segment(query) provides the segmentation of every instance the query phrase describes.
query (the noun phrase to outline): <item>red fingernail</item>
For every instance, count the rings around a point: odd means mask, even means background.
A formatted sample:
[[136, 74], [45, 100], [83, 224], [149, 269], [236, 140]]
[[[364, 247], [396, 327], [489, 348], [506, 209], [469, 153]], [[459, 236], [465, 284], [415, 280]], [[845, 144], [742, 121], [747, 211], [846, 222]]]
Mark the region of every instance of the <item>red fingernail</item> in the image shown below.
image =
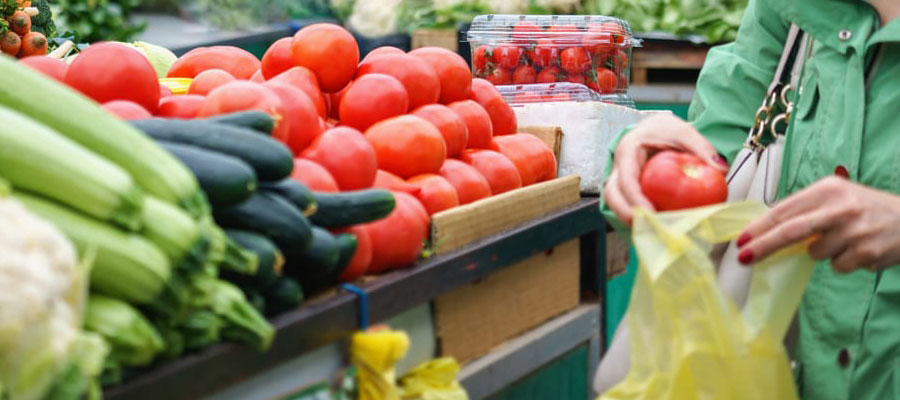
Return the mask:
[[745, 265], [749, 265], [753, 262], [755, 257], [752, 251], [748, 249], [744, 249], [746, 250], [741, 251], [738, 256], [738, 260], [741, 264]]
[[713, 157], [713, 161], [724, 168], [728, 168], [729, 167], [726, 159], [720, 155], [717, 155]]
[[749, 242], [752, 238], [750, 234], [746, 232], [743, 232], [739, 237], [736, 242], [737, 247], [739, 248], [743, 246]]

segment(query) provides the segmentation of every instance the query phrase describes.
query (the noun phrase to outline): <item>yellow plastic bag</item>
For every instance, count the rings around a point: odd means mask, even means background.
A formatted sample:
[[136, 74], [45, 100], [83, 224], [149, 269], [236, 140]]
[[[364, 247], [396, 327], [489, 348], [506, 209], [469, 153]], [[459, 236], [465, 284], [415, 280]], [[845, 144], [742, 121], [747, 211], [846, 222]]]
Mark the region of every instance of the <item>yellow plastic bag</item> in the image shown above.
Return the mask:
[[395, 366], [398, 361], [404, 357], [410, 345], [409, 335], [401, 331], [394, 331], [381, 327], [377, 327], [364, 332], [355, 333], [351, 339], [350, 353], [351, 361], [358, 369], [358, 384], [359, 400], [400, 400], [399, 393], [396, 386], [396, 375]]
[[401, 397], [405, 400], [468, 400], [468, 396], [465, 390], [458, 384], [458, 374], [461, 367], [453, 357], [445, 357], [426, 362], [418, 366], [401, 378]]
[[627, 315], [630, 332], [631, 367], [625, 380], [601, 396], [601, 400], [686, 400], [693, 399], [716, 400], [797, 399], [789, 363], [782, 341], [796, 310], [813, 267], [804, 242], [783, 250], [755, 265], [748, 300], [744, 310], [738, 310], [730, 298], [722, 293], [717, 286], [714, 267], [708, 255], [714, 245], [734, 239], [748, 223], [766, 211], [764, 204], [740, 202], [670, 213], [656, 214], [643, 210], [636, 210], [633, 228], [633, 239], [640, 263]]

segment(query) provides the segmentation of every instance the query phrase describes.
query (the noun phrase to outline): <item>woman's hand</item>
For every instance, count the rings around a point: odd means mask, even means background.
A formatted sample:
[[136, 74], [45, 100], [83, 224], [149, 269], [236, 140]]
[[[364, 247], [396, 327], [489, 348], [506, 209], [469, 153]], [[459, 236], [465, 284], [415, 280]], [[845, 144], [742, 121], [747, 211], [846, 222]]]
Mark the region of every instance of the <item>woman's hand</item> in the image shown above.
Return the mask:
[[653, 206], [642, 193], [639, 180], [642, 167], [652, 155], [661, 150], [677, 150], [691, 153], [708, 162], [714, 167], [727, 172], [728, 166], [726, 160], [719, 155], [714, 147], [691, 125], [676, 117], [669, 115], [662, 115], [649, 118], [638, 124], [633, 130], [623, 137], [615, 151], [613, 169], [610, 175], [604, 184], [604, 200], [613, 212], [626, 224], [631, 224], [634, 206], [654, 210]]
[[781, 249], [817, 234], [816, 240], [808, 247], [811, 257], [817, 260], [831, 259], [834, 270], [841, 272], [850, 272], [858, 268], [879, 269], [900, 263], [900, 196], [876, 190], [836, 177], [828, 177], [785, 199], [759, 219], [749, 225], [738, 240], [737, 245], [741, 250], [738, 257], [741, 263], [750, 264], [755, 260], [760, 260]]

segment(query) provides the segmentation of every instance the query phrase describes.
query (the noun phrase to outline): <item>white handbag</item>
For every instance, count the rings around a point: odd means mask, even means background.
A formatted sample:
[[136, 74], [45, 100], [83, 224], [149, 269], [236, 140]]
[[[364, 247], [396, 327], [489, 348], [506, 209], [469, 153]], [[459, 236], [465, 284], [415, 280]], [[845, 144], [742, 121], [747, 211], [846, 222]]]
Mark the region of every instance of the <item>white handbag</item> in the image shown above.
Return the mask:
[[[783, 52], [774, 76], [762, 105], [756, 112], [755, 121], [742, 148], [736, 156], [726, 177], [729, 189], [728, 201], [755, 200], [771, 205], [776, 201], [781, 169], [785, 139], [784, 131], [778, 131], [779, 127], [786, 127], [794, 107], [788, 97], [790, 92], [798, 86], [805, 62], [811, 49], [809, 36], [800, 31], [799, 27], [792, 23]], [[731, 297], [739, 308], [743, 308], [748, 295], [752, 269], [742, 266], [737, 259], [738, 249], [733, 241], [714, 250], [710, 257], [718, 263], [717, 281], [723, 292]], [[630, 353], [626, 317], [620, 321], [609, 347], [598, 367], [594, 379], [594, 390], [598, 393], [603, 393], [622, 381], [627, 374], [630, 362]], [[765, 143], [761, 140], [768, 132], [772, 137], [771, 142]]]

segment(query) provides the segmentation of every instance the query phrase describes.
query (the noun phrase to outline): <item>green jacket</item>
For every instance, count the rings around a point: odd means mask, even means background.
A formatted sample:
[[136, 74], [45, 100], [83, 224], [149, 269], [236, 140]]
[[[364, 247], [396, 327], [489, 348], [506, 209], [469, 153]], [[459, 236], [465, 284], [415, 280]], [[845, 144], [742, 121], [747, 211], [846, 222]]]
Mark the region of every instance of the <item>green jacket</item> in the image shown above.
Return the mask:
[[[779, 193], [782, 198], [844, 167], [852, 180], [900, 195], [900, 18], [882, 27], [874, 9], [862, 0], [751, 0], [735, 42], [712, 49], [701, 72], [688, 119], [731, 161], [741, 147], [772, 78], [791, 22], [795, 23], [815, 40], [813, 56], [807, 63], [795, 103], [796, 109], [789, 127]], [[800, 312], [800, 338], [796, 353], [798, 389], [803, 399], [900, 399], [900, 267], [877, 272], [860, 271], [847, 275], [836, 274], [825, 261], [818, 264], [805, 293]], [[603, 210], [614, 226], [624, 229], [604, 205]]]

